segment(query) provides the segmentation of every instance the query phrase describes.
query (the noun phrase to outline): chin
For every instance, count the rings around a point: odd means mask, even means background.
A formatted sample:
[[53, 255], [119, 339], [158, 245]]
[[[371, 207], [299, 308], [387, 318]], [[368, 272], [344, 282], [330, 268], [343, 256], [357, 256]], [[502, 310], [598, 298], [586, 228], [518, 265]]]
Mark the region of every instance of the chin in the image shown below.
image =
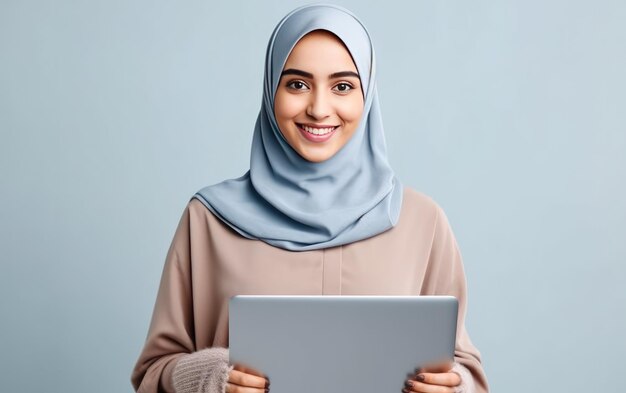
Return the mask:
[[325, 161], [333, 157], [336, 153], [336, 151], [312, 152], [306, 152], [298, 151], [299, 155], [307, 161], [317, 163]]

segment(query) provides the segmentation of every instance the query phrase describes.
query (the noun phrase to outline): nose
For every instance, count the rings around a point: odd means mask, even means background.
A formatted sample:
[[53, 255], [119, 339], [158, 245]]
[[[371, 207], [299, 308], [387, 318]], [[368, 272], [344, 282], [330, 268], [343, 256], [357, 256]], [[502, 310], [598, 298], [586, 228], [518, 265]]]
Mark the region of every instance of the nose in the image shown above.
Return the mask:
[[329, 98], [322, 91], [318, 91], [312, 94], [306, 111], [307, 115], [317, 120], [320, 120], [329, 117], [332, 111], [332, 106]]

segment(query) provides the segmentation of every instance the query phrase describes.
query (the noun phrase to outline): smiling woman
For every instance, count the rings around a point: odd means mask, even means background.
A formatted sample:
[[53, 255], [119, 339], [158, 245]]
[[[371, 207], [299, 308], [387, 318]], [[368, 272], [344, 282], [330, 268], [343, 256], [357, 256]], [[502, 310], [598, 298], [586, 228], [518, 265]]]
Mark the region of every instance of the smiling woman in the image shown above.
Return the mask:
[[293, 149], [303, 158], [312, 162], [319, 162], [327, 160], [339, 151], [351, 138], [357, 128], [363, 114], [364, 96], [356, 67], [349, 52], [339, 38], [327, 31], [318, 30], [309, 33], [298, 42], [287, 59], [276, 94], [274, 104], [274, 114], [282, 134]]
[[347, 10], [329, 5], [315, 5], [298, 8], [280, 21], [269, 41], [265, 66], [263, 101], [254, 130], [249, 171], [243, 176], [203, 188], [195, 194], [185, 210], [169, 250], [148, 336], [132, 377], [134, 387], [140, 392], [213, 393], [263, 393], [269, 389], [269, 381], [261, 374], [228, 360], [228, 300], [235, 295], [451, 295], [458, 299], [458, 325], [454, 361], [436, 368], [422, 369], [398, 383], [398, 391], [413, 392], [443, 392], [486, 393], [488, 389], [479, 354], [465, 330], [466, 290], [463, 266], [456, 242], [442, 209], [427, 196], [402, 186], [388, 162], [376, 85], [376, 66], [371, 38], [361, 22]]

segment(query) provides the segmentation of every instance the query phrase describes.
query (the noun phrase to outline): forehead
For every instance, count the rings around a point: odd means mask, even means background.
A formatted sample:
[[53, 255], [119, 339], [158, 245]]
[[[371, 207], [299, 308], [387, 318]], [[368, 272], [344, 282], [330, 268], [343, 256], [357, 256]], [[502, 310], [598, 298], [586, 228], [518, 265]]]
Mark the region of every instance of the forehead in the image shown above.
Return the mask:
[[340, 71], [358, 71], [350, 53], [342, 41], [335, 35], [327, 31], [321, 30], [317, 30], [307, 34], [298, 41], [290, 53], [284, 65], [284, 69], [291, 68], [295, 68], [307, 71], [317, 70], [319, 72], [329, 71], [329, 73]]

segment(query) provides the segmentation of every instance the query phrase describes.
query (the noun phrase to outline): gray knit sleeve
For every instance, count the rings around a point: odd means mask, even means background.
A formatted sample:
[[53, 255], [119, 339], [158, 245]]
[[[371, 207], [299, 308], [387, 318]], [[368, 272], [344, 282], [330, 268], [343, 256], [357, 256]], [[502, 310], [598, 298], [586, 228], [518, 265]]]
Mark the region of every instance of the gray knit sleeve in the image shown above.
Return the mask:
[[179, 358], [173, 372], [172, 376], [174, 388], [176, 393], [224, 393], [229, 373], [233, 369], [229, 362], [229, 353], [227, 348], [211, 347], [190, 354], [184, 355]]

